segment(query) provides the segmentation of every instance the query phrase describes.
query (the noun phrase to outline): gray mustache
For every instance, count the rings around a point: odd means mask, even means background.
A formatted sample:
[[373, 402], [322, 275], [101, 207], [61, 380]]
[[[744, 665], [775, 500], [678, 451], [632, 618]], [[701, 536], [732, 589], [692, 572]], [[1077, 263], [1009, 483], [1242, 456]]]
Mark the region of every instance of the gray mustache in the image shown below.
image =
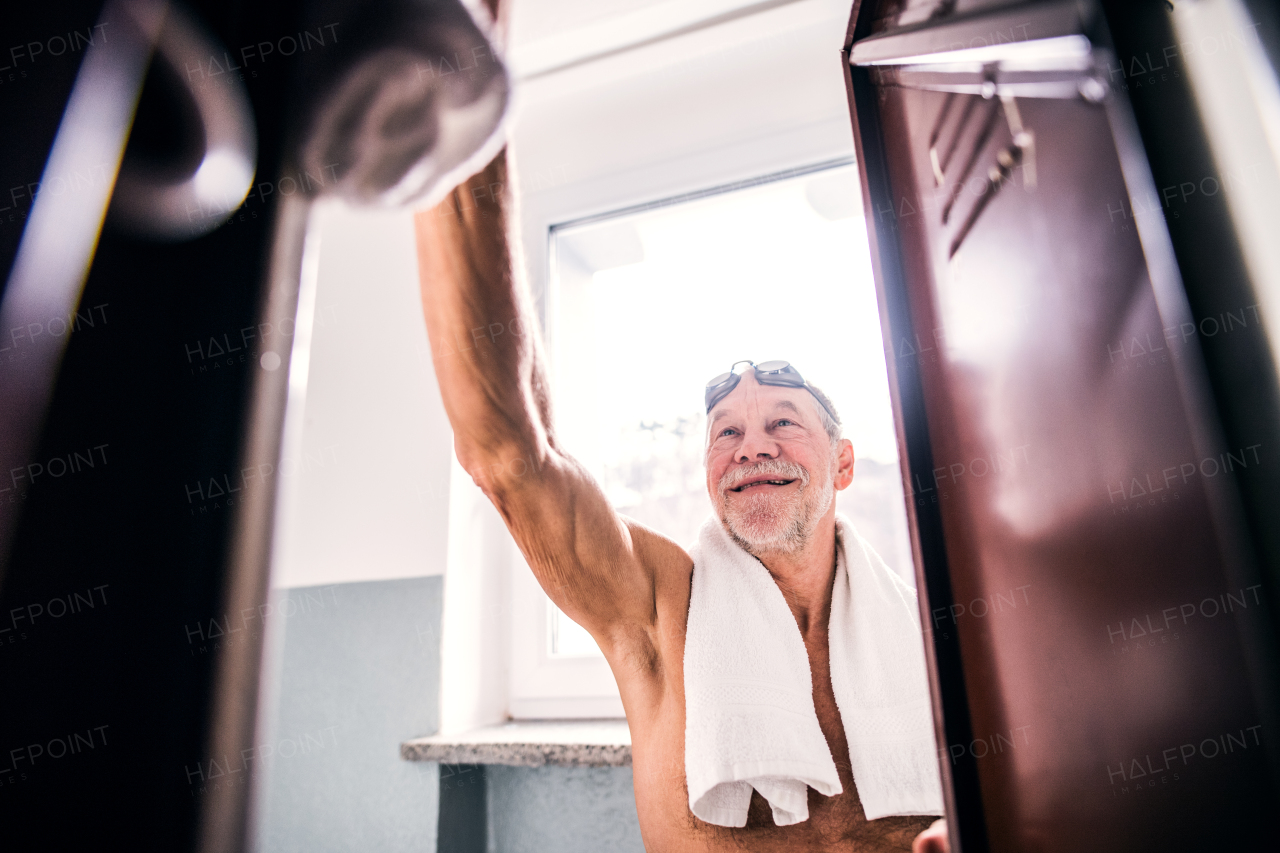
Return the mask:
[[807, 486], [810, 480], [810, 475], [807, 469], [796, 463], [779, 460], [772, 460], [756, 463], [726, 472], [719, 482], [720, 493], [735, 488], [747, 480], [762, 475], [772, 478], [785, 479], [800, 479], [803, 486]]

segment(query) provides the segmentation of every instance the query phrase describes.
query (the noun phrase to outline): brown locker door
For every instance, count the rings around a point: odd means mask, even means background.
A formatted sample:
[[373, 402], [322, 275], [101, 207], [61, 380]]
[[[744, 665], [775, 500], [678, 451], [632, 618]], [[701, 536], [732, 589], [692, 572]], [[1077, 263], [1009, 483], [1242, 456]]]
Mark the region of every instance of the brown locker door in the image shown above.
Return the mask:
[[[1267, 587], [1249, 532], [1238, 482], [1244, 472], [1278, 464], [1269, 436], [1229, 441], [1217, 412], [1197, 330], [1127, 98], [1107, 85], [1108, 36], [1083, 5], [1024, 4], [1016, 12], [974, 13], [909, 24], [864, 8], [866, 39], [851, 39], [850, 93], [909, 497], [955, 840], [963, 850], [1072, 852], [1239, 849], [1267, 838], [1275, 792], [1269, 693], [1273, 681]], [[1241, 303], [1218, 319], [1235, 333], [1262, 336], [1255, 308]]]

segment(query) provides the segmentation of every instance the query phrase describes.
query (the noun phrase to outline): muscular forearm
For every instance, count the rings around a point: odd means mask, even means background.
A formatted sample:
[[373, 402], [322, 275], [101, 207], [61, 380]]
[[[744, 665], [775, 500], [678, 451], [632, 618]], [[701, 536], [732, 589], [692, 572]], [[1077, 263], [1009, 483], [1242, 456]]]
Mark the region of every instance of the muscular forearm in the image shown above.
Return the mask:
[[655, 613], [653, 564], [689, 559], [675, 545], [673, 555], [648, 533], [649, 563], [639, 558], [629, 526], [618, 516], [588, 472], [560, 449], [553, 434], [538, 323], [529, 295], [514, 274], [509, 244], [507, 163], [505, 152], [434, 208], [415, 217], [423, 303], [435, 371], [445, 408], [452, 424], [458, 459], [497, 509], [545, 591], [566, 614], [593, 633], [608, 656], [623, 643], [615, 638], [623, 624], [630, 629], [627, 655], [644, 661], [654, 658], [645, 633]]
[[423, 304], [435, 371], [446, 410], [454, 429], [456, 447], [461, 463], [474, 472], [508, 457], [543, 453], [551, 444], [549, 408], [536, 320], [527, 294], [514, 278], [507, 236], [506, 205], [507, 201], [505, 151], [483, 170], [453, 191], [438, 207], [419, 213], [415, 220]]

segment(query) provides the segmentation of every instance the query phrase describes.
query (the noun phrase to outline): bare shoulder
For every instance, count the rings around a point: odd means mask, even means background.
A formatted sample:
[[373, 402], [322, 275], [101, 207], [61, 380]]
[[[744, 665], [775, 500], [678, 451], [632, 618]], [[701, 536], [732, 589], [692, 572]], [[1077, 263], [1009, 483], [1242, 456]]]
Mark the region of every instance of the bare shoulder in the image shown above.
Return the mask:
[[687, 610], [693, 566], [693, 559], [686, 549], [662, 534], [624, 515], [622, 520], [630, 530], [638, 557], [650, 571], [654, 584], [655, 616], [658, 621], [666, 616], [665, 610], [674, 608], [679, 611], [682, 619]]
[[693, 559], [686, 550], [671, 539], [639, 522], [624, 515], [620, 517], [631, 533], [638, 558], [649, 567], [655, 579], [655, 592], [662, 595], [668, 585], [683, 589], [687, 600], [687, 586], [692, 575]]

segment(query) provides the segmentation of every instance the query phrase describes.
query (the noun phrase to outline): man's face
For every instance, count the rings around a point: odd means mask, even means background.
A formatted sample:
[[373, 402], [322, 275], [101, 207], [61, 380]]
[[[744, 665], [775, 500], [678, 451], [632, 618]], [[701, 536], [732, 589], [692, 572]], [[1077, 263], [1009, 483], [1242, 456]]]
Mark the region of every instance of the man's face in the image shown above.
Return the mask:
[[852, 478], [853, 457], [851, 444], [843, 438], [834, 449], [822, 425], [817, 400], [806, 389], [758, 384], [753, 370], [746, 371], [736, 388], [710, 411], [706, 485], [719, 518], [733, 538], [752, 554], [794, 553], [804, 547], [819, 523], [832, 509], [835, 490], [846, 488]]

